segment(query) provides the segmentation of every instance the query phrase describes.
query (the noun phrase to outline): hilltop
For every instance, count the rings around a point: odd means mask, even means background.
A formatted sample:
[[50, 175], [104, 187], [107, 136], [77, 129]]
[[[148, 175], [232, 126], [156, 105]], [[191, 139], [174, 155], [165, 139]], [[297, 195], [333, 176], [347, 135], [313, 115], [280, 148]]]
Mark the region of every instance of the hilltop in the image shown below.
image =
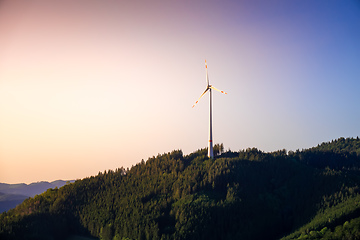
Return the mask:
[[293, 151], [281, 150], [269, 153], [253, 148], [240, 151], [223, 151], [222, 144], [214, 147], [216, 159], [206, 158], [206, 148], [184, 156], [181, 150], [175, 150], [141, 162], [129, 169], [119, 168], [114, 171], [110, 170], [93, 177], [78, 180], [59, 189], [49, 189], [44, 193], [28, 199], [14, 209], [0, 215], [0, 239], [65, 239], [74, 235], [78, 235], [103, 239], [290, 239], [341, 239], [349, 236], [360, 237], [360, 157], [360, 138], [341, 138], [309, 149]]

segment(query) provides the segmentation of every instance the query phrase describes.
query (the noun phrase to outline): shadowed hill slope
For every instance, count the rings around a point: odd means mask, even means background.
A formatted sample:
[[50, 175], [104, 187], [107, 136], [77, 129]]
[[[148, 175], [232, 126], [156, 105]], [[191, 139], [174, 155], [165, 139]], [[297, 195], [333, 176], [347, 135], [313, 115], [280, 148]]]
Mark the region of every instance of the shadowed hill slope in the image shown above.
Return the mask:
[[22, 183], [18, 184], [12, 184], [0, 183], [0, 192], [6, 194], [11, 194], [22, 195], [30, 197], [34, 197], [35, 195], [40, 194], [47, 190], [47, 189], [52, 188], [58, 187], [59, 188], [67, 184], [67, 183], [74, 182], [73, 180], [70, 181], [58, 180], [57, 181], [49, 182], [44, 181], [40, 182], [36, 182], [29, 184]]
[[59, 180], [51, 182], [37, 182], [29, 184], [23, 184], [25, 183], [17, 184], [12, 184], [0, 183], [0, 213], [1, 213], [15, 207], [29, 197], [33, 197], [38, 194], [45, 192], [49, 188], [61, 187], [66, 184], [75, 181], [68, 181]]

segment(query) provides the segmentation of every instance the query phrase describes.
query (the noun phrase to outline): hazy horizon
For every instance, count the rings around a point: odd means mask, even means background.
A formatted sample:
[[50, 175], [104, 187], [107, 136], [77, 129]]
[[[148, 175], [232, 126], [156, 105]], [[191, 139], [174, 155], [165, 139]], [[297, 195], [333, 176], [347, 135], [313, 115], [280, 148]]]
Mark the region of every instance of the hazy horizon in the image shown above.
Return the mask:
[[360, 87], [360, 1], [311, 0], [229, 1], [100, 1], [90, 0], [84, 1], [2, 0], [0, 7], [0, 183], [25, 183], [89, 177], [105, 170], [131, 166], [158, 154], [181, 148], [185, 155], [207, 146], [208, 128], [208, 97], [204, 97], [195, 108], [191, 108], [205, 88], [205, 58], [208, 64], [210, 83], [229, 94], [213, 93], [213, 143], [223, 143], [225, 148], [237, 151], [251, 146], [267, 152], [281, 149], [294, 150], [312, 147], [322, 142], [343, 137], [356, 137], [360, 135], [359, 91]]

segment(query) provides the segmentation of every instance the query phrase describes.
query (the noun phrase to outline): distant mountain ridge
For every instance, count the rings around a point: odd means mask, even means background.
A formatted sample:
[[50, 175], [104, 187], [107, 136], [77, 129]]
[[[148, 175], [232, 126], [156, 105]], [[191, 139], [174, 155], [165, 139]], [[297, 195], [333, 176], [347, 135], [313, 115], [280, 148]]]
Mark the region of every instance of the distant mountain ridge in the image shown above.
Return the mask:
[[0, 213], [1, 213], [15, 207], [29, 197], [33, 197], [44, 192], [48, 189], [57, 187], [59, 188], [69, 183], [74, 182], [74, 180], [69, 181], [59, 180], [51, 182], [44, 181], [31, 183], [32, 184], [19, 183], [21, 184], [14, 184], [0, 183]]

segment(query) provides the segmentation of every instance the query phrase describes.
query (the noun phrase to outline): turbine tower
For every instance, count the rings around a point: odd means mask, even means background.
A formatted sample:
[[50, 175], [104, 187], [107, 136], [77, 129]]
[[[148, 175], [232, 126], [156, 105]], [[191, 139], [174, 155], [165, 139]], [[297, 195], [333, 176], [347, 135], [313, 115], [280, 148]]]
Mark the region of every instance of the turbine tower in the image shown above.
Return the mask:
[[208, 157], [210, 158], [214, 158], [213, 149], [212, 127], [212, 90], [215, 90], [220, 92], [224, 94], [228, 94], [227, 93], [216, 88], [209, 84], [209, 78], [208, 76], [207, 63], [205, 59], [206, 75], [206, 83], [207, 85], [205, 90], [199, 98], [192, 107], [194, 107], [205, 94], [208, 90], [210, 94], [208, 95], [210, 96], [209, 103], [209, 132], [208, 151]]

